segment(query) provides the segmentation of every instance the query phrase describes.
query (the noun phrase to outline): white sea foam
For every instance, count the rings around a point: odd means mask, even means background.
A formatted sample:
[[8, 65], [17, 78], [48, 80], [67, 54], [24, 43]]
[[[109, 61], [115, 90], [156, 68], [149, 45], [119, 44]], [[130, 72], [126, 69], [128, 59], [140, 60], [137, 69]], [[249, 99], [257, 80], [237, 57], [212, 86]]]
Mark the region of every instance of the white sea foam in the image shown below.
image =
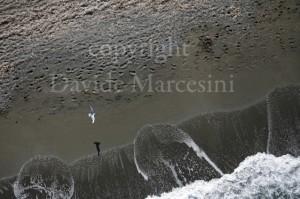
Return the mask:
[[74, 180], [72, 175], [67, 165], [61, 160], [53, 156], [37, 156], [24, 163], [18, 175], [17, 179], [13, 185], [13, 189], [16, 199], [25, 199], [38, 198], [37, 195], [41, 195], [45, 198], [66, 199], [70, 199], [74, 192]]
[[[179, 186], [182, 184], [178, 178], [178, 175], [175, 170], [173, 166], [166, 161], [163, 157], [161, 151], [159, 151], [155, 144], [156, 143], [146, 142], [151, 148], [152, 154], [145, 155], [149, 150], [142, 141], [149, 139], [147, 136], [152, 135], [156, 137], [158, 141], [165, 144], [176, 143], [180, 143], [184, 144], [193, 150], [200, 159], [204, 159], [212, 168], [222, 176], [223, 172], [217, 166], [208, 156], [193, 140], [189, 135], [180, 129], [172, 125], [166, 124], [160, 124], [152, 125], [148, 124], [143, 127], [139, 132], [137, 136], [134, 141], [135, 148], [134, 149], [134, 160], [137, 170], [143, 177], [147, 181], [149, 178], [149, 170], [157, 170], [157, 168], [155, 169], [147, 167], [145, 162], [141, 161], [141, 157], [144, 158], [145, 156], [150, 158], [152, 155], [152, 163], [157, 161], [162, 163], [169, 168], [173, 175], [176, 181]], [[144, 148], [144, 155], [142, 150], [140, 150]]]
[[[200, 149], [198, 145], [188, 136], [187, 137], [189, 138], [184, 139], [183, 142], [188, 146], [194, 150], [198, 157], [203, 158], [218, 172], [221, 176], [225, 174], [221, 171], [221, 169], [217, 167], [217, 166], [208, 156], [204, 151], [205, 150]], [[181, 131], [183, 133], [187, 135], [185, 132]]]
[[208, 182], [202, 181], [197, 181], [184, 187], [175, 189], [169, 193], [162, 194], [161, 197], [155, 196], [150, 196], [146, 199], [216, 199], [220, 198], [224, 199], [239, 198], [243, 199], [250, 198], [300, 198], [300, 157], [295, 157], [288, 155], [277, 157], [269, 154], [259, 153], [256, 155], [246, 158], [232, 174], [227, 174], [218, 179], [214, 179]]
[[138, 163], [136, 158], [135, 151], [134, 152], [134, 160], [136, 167], [137, 170], [139, 174], [141, 174], [144, 179], [144, 180], [148, 181], [149, 177], [147, 176], [146, 172], [143, 171], [140, 167]]
[[163, 159], [162, 160], [162, 161], [164, 164], [166, 166], [170, 169], [175, 179], [177, 184], [178, 184], [178, 186], [182, 187], [183, 185], [181, 181], [178, 177], [177, 173], [175, 169], [175, 166], [173, 165], [169, 162]]

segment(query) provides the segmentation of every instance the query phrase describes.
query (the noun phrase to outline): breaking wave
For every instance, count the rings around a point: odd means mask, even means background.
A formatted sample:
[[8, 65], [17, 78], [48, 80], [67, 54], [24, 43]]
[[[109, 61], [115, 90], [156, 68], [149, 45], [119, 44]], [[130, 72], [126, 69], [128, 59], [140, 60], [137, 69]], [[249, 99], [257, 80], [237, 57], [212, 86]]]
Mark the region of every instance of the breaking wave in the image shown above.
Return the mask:
[[272, 155], [263, 153], [259, 153], [245, 159], [234, 171], [232, 174], [227, 174], [218, 179], [214, 179], [208, 182], [200, 180], [184, 187], [175, 189], [169, 193], [165, 193], [160, 196], [150, 196], [146, 199], [169, 199], [173, 198], [180, 199], [197, 199], [234, 198], [300, 198], [300, 157], [294, 157], [290, 155], [285, 155], [280, 157], [276, 157]]

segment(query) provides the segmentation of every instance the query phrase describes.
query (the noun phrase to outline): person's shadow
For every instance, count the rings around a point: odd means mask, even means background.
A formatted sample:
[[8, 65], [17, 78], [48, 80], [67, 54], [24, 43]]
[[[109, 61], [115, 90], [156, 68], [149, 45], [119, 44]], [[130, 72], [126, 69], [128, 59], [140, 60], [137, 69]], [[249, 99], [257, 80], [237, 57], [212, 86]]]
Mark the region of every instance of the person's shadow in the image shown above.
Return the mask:
[[101, 153], [100, 147], [101, 143], [99, 142], [95, 142], [93, 143], [97, 146], [96, 147], [98, 154], [99, 158], [100, 156], [100, 151]]

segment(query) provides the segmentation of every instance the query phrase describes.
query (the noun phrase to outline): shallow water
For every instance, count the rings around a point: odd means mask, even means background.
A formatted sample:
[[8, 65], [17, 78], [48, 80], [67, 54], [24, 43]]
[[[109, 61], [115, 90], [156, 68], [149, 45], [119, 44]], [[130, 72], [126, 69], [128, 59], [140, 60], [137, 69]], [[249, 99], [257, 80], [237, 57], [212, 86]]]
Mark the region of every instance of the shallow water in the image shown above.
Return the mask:
[[277, 157], [271, 155], [259, 153], [245, 159], [234, 172], [226, 175], [221, 178], [208, 181], [197, 181], [187, 186], [175, 189], [169, 193], [165, 193], [160, 196], [147, 197], [147, 199], [168, 199], [173, 198], [180, 199], [191, 198], [196, 199], [213, 198], [234, 198], [236, 197], [244, 199], [249, 198], [298, 198], [300, 193], [299, 185], [299, 157], [297, 158], [288, 155]]
[[[70, 161], [82, 156], [96, 152], [93, 143], [95, 141], [101, 141], [103, 149], [124, 144], [131, 143], [141, 127], [149, 123], [177, 123], [201, 112], [210, 112], [220, 110], [229, 110], [234, 109], [254, 103], [263, 97], [273, 86], [273, 76], [269, 76], [270, 80], [265, 79], [258, 81], [253, 81], [251, 88], [255, 82], [257, 88], [250, 93], [248, 91], [249, 82], [244, 79], [244, 86], [239, 79], [237, 87], [237, 92], [233, 94], [202, 94], [196, 95], [175, 93], [169, 94], [160, 94], [147, 98], [142, 98], [132, 102], [120, 102], [105, 106], [96, 104], [93, 104], [96, 114], [96, 120], [95, 124], [91, 124], [90, 118], [88, 117], [89, 107], [87, 103], [71, 110], [66, 110], [60, 111], [54, 114], [49, 114], [49, 109], [46, 104], [43, 109], [32, 110], [34, 104], [27, 104], [23, 102], [15, 106], [5, 118], [1, 118], [0, 122], [1, 142], [1, 168], [2, 176], [12, 175], [16, 173], [24, 161], [33, 156], [39, 154], [49, 154], [56, 155], [65, 160]], [[293, 82], [291, 78], [287, 80], [283, 79], [279, 82]], [[249, 77], [252, 80], [256, 77]]]

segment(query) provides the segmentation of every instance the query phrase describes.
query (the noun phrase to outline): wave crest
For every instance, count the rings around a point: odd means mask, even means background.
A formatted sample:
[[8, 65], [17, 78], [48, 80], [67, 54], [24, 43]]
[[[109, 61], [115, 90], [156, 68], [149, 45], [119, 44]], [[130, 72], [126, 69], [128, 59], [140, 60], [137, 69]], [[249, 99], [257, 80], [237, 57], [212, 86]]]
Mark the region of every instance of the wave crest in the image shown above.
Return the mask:
[[233, 173], [224, 175], [222, 178], [212, 180], [208, 182], [202, 181], [197, 181], [182, 188], [178, 188], [169, 193], [162, 194], [161, 198], [157, 196], [151, 197], [150, 196], [146, 199], [169, 199], [173, 198], [180, 199], [191, 199], [238, 198], [300, 198], [300, 157], [294, 157], [290, 155], [286, 155], [279, 157], [263, 153], [259, 153], [245, 159]]

